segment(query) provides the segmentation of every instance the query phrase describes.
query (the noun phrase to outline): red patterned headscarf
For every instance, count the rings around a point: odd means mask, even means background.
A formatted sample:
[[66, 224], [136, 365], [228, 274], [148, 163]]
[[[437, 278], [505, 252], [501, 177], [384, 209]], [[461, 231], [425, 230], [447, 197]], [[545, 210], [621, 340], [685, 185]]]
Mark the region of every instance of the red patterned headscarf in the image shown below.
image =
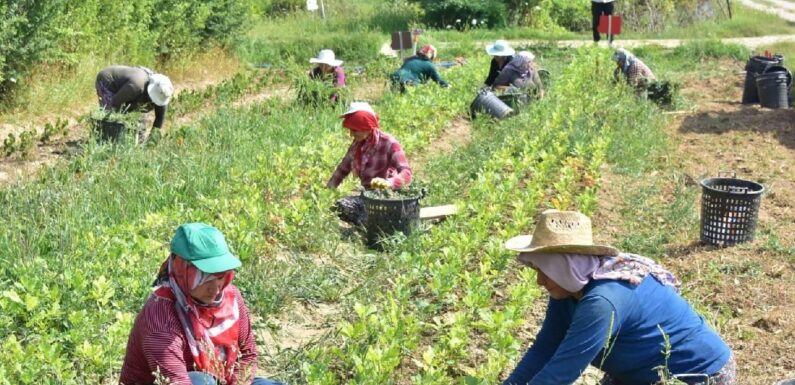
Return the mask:
[[419, 52], [421, 54], [430, 60], [434, 60], [436, 56], [437, 51], [435, 47], [429, 44], [427, 44], [420, 49]]
[[356, 175], [360, 175], [360, 171], [362, 166], [362, 148], [365, 142], [371, 145], [376, 143], [379, 136], [378, 134], [380, 130], [379, 123], [379, 119], [377, 115], [367, 111], [360, 110], [344, 116], [344, 119], [342, 123], [343, 127], [358, 132], [370, 132], [371, 134], [367, 140], [361, 143], [357, 143], [357, 147], [354, 155], [353, 170]]
[[[164, 264], [167, 272], [167, 279], [154, 291], [156, 295], [174, 300], [177, 313], [184, 330], [196, 366], [199, 370], [211, 373], [218, 378], [233, 379], [239, 348], [238, 342], [240, 313], [234, 291], [229, 288], [235, 274], [234, 270], [212, 274], [202, 272], [191, 263], [173, 253]], [[191, 297], [190, 291], [207, 282], [218, 279], [223, 281], [222, 288], [217, 298], [211, 304], [204, 304]]]

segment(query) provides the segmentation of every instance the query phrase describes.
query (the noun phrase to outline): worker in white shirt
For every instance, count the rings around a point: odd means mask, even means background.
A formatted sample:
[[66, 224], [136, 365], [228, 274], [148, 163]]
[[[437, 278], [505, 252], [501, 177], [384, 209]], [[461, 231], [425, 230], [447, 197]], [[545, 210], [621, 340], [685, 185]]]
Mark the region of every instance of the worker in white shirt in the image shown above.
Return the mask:
[[[599, 42], [601, 37], [598, 28], [601, 15], [613, 15], [614, 8], [614, 4], [613, 0], [592, 0], [592, 22], [593, 38], [594, 42]], [[611, 44], [613, 40], [613, 35], [609, 35], [608, 40]]]

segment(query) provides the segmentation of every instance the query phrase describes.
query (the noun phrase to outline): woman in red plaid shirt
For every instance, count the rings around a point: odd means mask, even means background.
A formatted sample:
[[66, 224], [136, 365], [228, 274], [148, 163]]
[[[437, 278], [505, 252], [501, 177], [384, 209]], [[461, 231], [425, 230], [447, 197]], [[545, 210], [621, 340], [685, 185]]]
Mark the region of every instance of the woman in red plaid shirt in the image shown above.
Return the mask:
[[[347, 112], [342, 115], [343, 121], [342, 126], [348, 129], [353, 140], [347, 152], [326, 185], [330, 188], [336, 188], [352, 171], [360, 180], [362, 185], [365, 189], [378, 188], [391, 188], [396, 189], [409, 185], [412, 179], [412, 172], [407, 159], [399, 142], [391, 135], [380, 130], [378, 117], [367, 102], [352, 102]], [[360, 196], [352, 196], [337, 200], [337, 207], [342, 220], [361, 226], [365, 220], [364, 206]]]
[[617, 67], [614, 73], [614, 78], [618, 80], [619, 74], [623, 74], [630, 85], [637, 88], [644, 88], [652, 81], [657, 79], [648, 66], [630, 52], [622, 48], [618, 48], [614, 53], [613, 58], [616, 61]]

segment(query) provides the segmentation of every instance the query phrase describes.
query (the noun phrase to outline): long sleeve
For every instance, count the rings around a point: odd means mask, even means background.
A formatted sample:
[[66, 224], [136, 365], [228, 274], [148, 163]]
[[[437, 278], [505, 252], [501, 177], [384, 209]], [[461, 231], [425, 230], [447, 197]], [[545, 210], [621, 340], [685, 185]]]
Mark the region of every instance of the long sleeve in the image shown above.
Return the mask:
[[497, 87], [502, 86], [509, 86], [515, 81], [520, 78], [521, 75], [516, 71], [514, 67], [510, 66], [506, 66], [496, 77], [493, 82], [493, 86]]
[[397, 174], [387, 179], [391, 184], [393, 188], [399, 188], [410, 184], [412, 179], [412, 171], [400, 144], [398, 142], [394, 142], [391, 147], [390, 164], [396, 171]]
[[345, 72], [342, 66], [338, 66], [334, 68], [335, 79], [334, 84], [334, 85], [338, 87], [345, 87], [346, 83]]
[[232, 380], [228, 385], [248, 385], [251, 381], [256, 373], [257, 365], [257, 354], [255, 337], [251, 327], [249, 310], [245, 304], [242, 296], [238, 292], [238, 303], [240, 307], [240, 324], [238, 344], [240, 349], [239, 366]]
[[114, 94], [111, 100], [111, 105], [114, 109], [118, 109], [126, 104], [130, 104], [134, 103], [137, 99], [144, 91], [142, 87], [136, 82], [132, 81], [128, 81]]
[[621, 323], [614, 306], [605, 297], [595, 296], [587, 299], [578, 304], [573, 314], [572, 321], [564, 338], [560, 343], [554, 354], [538, 373], [530, 380], [529, 385], [551, 385], [572, 384], [598, 355], [609, 344], [608, 336], [614, 339]]
[[540, 371], [553, 355], [566, 333], [565, 322], [563, 315], [563, 307], [566, 306], [565, 301], [550, 299], [544, 320], [541, 328], [533, 344], [510, 375], [503, 383], [503, 385], [526, 385]]
[[534, 86], [537, 91], [542, 91], [543, 89], [543, 84], [539, 74], [539, 71], [535, 70], [533, 70], [531, 76], [531, 82]]
[[486, 79], [483, 83], [487, 86], [491, 86], [495, 84], [494, 83], [499, 73], [499, 69], [496, 60], [492, 59], [490, 63], [489, 73], [488, 74]]
[[326, 185], [327, 187], [334, 188], [338, 187], [351, 171], [355, 150], [356, 143], [352, 143], [348, 151], [339, 164], [336, 169], [332, 176], [329, 180]]
[[157, 330], [147, 334], [143, 337], [142, 348], [144, 358], [149, 368], [155, 368], [164, 377], [169, 379], [171, 385], [192, 385], [188, 376], [187, 365], [184, 359], [184, 341], [173, 331], [163, 331]]
[[437, 69], [436, 70], [436, 66], [429, 62], [426, 63], [428, 63], [427, 70], [427, 76], [437, 83], [441, 86], [447, 88], [449, 85], [440, 75]]
[[167, 105], [165, 106], [159, 106], [155, 105], [154, 109], [155, 115], [155, 117], [153, 125], [154, 128], [162, 128], [162, 127], [165, 117], [167, 109]]

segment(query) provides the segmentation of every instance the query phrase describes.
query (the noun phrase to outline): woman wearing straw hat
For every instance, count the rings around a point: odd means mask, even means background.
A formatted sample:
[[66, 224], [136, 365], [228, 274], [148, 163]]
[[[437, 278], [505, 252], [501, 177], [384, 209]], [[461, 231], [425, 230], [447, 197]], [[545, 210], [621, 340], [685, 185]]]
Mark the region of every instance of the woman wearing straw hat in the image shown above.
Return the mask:
[[511, 48], [508, 42], [504, 40], [497, 40], [493, 44], [486, 45], [486, 51], [492, 58], [490, 65], [489, 72], [484, 84], [489, 87], [493, 86], [496, 79], [500, 72], [506, 65], [512, 61], [515, 50]]
[[573, 383], [590, 363], [605, 373], [602, 384], [637, 385], [655, 384], [661, 380], [661, 374], [669, 379], [672, 375], [688, 384], [735, 384], [735, 362], [731, 350], [714, 330], [696, 313], [678, 292], [679, 282], [674, 275], [647, 257], [621, 252], [610, 246], [593, 244], [590, 219], [579, 212], [548, 210], [541, 214], [532, 236], [519, 236], [506, 241], [506, 248], [518, 252], [519, 262], [534, 269], [537, 275], [537, 283], [549, 292], [549, 300], [545, 319], [532, 345], [503, 385], [556, 385]]
[[230, 251], [222, 233], [214, 227], [201, 223], [182, 224], [176, 231], [170, 245], [170, 255], [163, 263], [154, 284], [155, 288], [135, 320], [128, 342], [119, 382], [124, 385], [138, 385], [160, 383], [179, 385], [279, 385], [279, 383], [262, 378], [255, 378], [257, 361], [256, 343], [248, 309], [239, 290], [232, 282], [241, 263]]
[[[378, 116], [367, 102], [352, 102], [348, 110], [340, 116], [343, 120], [342, 124], [347, 130], [353, 140], [345, 155], [327, 184], [328, 188], [336, 188], [352, 172], [357, 176], [365, 189], [385, 189], [389, 188], [396, 189], [410, 185], [412, 178], [412, 170], [399, 142], [394, 137], [380, 129]], [[336, 206], [342, 220], [358, 225], [363, 225], [365, 220], [364, 203], [359, 195], [338, 199]]]
[[405, 59], [400, 69], [391, 75], [392, 84], [400, 84], [401, 91], [405, 90], [405, 85], [415, 85], [426, 82], [430, 79], [434, 81], [444, 88], [448, 88], [449, 84], [439, 74], [433, 62], [436, 57], [436, 48], [429, 44], [421, 47], [417, 54]]
[[[96, 78], [95, 86], [100, 106], [104, 109], [123, 112], [134, 111], [148, 112], [154, 110], [155, 114], [154, 123], [150, 137], [157, 138], [165, 118], [167, 106], [173, 94], [173, 84], [167, 76], [156, 73], [145, 67], [137, 67], [114, 65], [105, 68], [99, 72]], [[139, 141], [145, 140], [145, 125], [146, 121], [143, 116], [141, 122], [142, 127], [139, 131]]]
[[[342, 65], [343, 61], [336, 59], [334, 52], [329, 49], [323, 49], [318, 53], [317, 57], [309, 59], [310, 63], [318, 65], [308, 72], [308, 76], [312, 79], [324, 81], [330, 81], [332, 86], [341, 88], [345, 87], [345, 73]], [[339, 94], [335, 93], [330, 96], [331, 102], [336, 102], [339, 98]]]
[[530, 51], [520, 51], [500, 72], [494, 82], [493, 87], [499, 90], [506, 90], [512, 87], [522, 90], [534, 90], [539, 97], [543, 97], [544, 93], [543, 84], [540, 78], [538, 71], [533, 65], [535, 57]]

